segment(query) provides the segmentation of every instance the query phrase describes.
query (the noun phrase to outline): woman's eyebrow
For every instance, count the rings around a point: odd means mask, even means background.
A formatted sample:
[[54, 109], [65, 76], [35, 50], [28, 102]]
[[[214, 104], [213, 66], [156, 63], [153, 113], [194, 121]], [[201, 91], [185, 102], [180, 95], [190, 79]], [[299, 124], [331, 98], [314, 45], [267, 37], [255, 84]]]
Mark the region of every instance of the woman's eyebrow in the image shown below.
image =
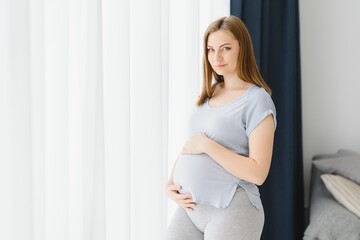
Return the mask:
[[[229, 43], [225, 43], [220, 46], [218, 47], [221, 47], [227, 45], [232, 45]], [[213, 47], [209, 45], [208, 45], [207, 47]]]

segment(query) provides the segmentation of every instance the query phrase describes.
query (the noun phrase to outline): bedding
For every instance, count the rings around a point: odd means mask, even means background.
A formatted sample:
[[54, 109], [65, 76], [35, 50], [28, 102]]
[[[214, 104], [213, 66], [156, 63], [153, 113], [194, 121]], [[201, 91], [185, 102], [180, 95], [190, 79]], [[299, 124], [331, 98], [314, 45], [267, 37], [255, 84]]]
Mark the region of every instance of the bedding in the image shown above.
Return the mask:
[[[328, 172], [322, 172], [329, 168], [322, 168], [322, 170], [314, 164], [312, 165], [310, 185], [309, 218], [309, 224], [304, 233], [303, 240], [360, 240], [360, 219], [354, 214], [347, 209], [338, 202], [327, 189], [324, 183], [321, 179], [321, 175]], [[334, 154], [321, 154], [313, 156], [313, 163], [315, 160], [334, 161], [341, 161], [342, 157], [353, 156], [360, 156], [355, 152], [343, 149]], [[360, 174], [360, 169], [355, 170]], [[341, 164], [334, 163], [338, 166], [341, 166]]]

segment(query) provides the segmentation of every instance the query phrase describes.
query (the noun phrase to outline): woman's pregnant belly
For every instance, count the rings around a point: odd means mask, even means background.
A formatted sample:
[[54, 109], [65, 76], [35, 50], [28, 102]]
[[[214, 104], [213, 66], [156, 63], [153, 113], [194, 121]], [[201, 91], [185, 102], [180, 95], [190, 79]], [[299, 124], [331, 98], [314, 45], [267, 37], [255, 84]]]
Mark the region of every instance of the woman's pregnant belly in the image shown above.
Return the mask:
[[194, 201], [214, 205], [222, 205], [229, 201], [236, 189], [239, 179], [228, 172], [210, 157], [206, 154], [181, 154], [178, 160], [174, 172], [174, 183], [181, 186], [180, 194], [191, 193]]

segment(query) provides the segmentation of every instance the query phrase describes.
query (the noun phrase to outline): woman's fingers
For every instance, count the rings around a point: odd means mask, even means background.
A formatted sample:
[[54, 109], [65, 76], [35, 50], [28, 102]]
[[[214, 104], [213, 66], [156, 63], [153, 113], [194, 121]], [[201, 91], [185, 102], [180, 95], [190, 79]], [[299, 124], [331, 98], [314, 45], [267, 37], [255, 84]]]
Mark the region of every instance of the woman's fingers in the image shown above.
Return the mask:
[[181, 186], [179, 185], [169, 185], [167, 188], [169, 197], [175, 201], [175, 202], [186, 210], [193, 210], [194, 206], [195, 206], [195, 202], [193, 202], [192, 196], [190, 193], [186, 194], [179, 194], [178, 192], [181, 188]]
[[192, 198], [187, 198], [189, 199], [179, 200], [180, 205], [181, 204], [185, 204], [194, 203]]
[[167, 188], [172, 191], [177, 191], [181, 189], [181, 186], [179, 185], [171, 185]]
[[192, 195], [190, 194], [176, 194], [176, 198], [179, 200], [184, 200], [190, 198], [192, 198]]
[[187, 203], [181, 203], [180, 205], [184, 207], [194, 207], [195, 205], [195, 203], [194, 202], [191, 202]]
[[179, 205], [185, 209], [185, 210], [189, 210], [192, 211], [195, 206], [195, 204], [181, 204]]
[[176, 197], [176, 201], [179, 205], [194, 204], [191, 194], [176, 194], [175, 199]]
[[194, 204], [191, 194], [176, 194], [175, 197], [179, 205], [180, 203], [180, 205], [187, 204]]
[[195, 206], [195, 201], [194, 203], [191, 195], [192, 194], [182, 194], [181, 196], [181, 193], [179, 197], [178, 195], [178, 204], [186, 210], [188, 210], [192, 211]]

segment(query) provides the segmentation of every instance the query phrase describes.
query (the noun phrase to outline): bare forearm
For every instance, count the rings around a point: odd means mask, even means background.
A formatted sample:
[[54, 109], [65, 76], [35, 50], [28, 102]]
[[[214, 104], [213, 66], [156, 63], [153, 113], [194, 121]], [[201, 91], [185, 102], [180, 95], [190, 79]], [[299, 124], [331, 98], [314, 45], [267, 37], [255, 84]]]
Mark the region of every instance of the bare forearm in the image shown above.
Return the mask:
[[262, 166], [252, 158], [247, 157], [239, 155], [231, 151], [214, 141], [209, 139], [209, 140], [205, 146], [205, 153], [209, 155], [213, 159], [217, 162], [226, 170], [233, 175], [244, 180], [260, 185], [263, 183], [266, 178], [268, 170], [266, 166]]
[[269, 115], [253, 130], [248, 138], [249, 146], [249, 157], [246, 157], [236, 154], [220, 144], [209, 138], [205, 134], [201, 133], [195, 135], [188, 140], [182, 149], [182, 153], [187, 154], [198, 154], [205, 153], [211, 157], [230, 173], [239, 178], [259, 185], [263, 184], [269, 172], [272, 155], [275, 125], [272, 115]]

